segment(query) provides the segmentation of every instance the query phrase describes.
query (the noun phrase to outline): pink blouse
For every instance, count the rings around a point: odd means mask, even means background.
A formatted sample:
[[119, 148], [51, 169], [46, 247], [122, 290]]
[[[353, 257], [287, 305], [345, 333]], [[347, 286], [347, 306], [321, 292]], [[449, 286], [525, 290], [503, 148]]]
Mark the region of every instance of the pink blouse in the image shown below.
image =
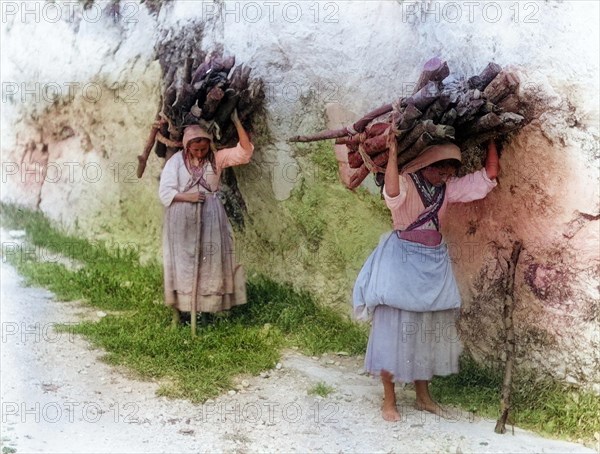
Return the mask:
[[[387, 205], [391, 212], [394, 230], [403, 230], [411, 224], [425, 209], [417, 190], [411, 178], [407, 175], [399, 175], [400, 191], [396, 197], [390, 197], [387, 193], [384, 185], [383, 195]], [[449, 203], [468, 202], [484, 198], [497, 184], [496, 180], [489, 180], [484, 167], [478, 171], [459, 178], [450, 178], [446, 183], [446, 194], [438, 215], [442, 217], [446, 210]], [[417, 229], [429, 229], [434, 228], [428, 223]]]
[[[170, 158], [165, 165], [160, 176], [159, 197], [163, 205], [166, 207], [170, 206], [174, 198], [177, 193], [183, 192], [191, 177], [190, 173], [185, 165], [183, 157], [183, 152], [179, 151]], [[246, 150], [238, 143], [236, 147], [223, 149], [219, 150], [215, 155], [216, 168], [213, 172], [212, 166], [207, 162], [203, 165], [207, 166], [204, 173], [204, 177], [212, 193], [218, 190], [221, 172], [224, 168], [249, 163], [255, 146], [251, 145], [251, 150]], [[208, 192], [203, 186], [196, 185], [186, 192]]]

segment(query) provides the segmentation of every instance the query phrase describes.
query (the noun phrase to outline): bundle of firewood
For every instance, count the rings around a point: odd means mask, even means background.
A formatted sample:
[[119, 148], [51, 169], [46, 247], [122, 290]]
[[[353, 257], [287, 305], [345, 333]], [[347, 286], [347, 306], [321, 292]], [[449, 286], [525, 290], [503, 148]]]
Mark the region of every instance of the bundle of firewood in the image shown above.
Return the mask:
[[489, 63], [481, 73], [468, 79], [457, 79], [444, 83], [450, 73], [447, 63], [434, 57], [426, 63], [412, 95], [383, 106], [369, 113], [352, 125], [336, 130], [327, 130], [311, 136], [298, 136], [291, 138], [290, 142], [305, 142], [336, 138], [336, 144], [345, 144], [348, 150], [348, 162], [350, 167], [355, 169], [348, 187], [352, 189], [358, 187], [370, 173], [384, 173], [390, 145], [395, 139], [400, 169], [417, 156], [428, 146], [445, 142], [452, 142], [458, 145], [463, 153], [463, 172], [468, 172], [481, 165], [483, 150], [481, 145], [491, 139], [503, 141], [506, 137], [526, 123], [517, 94], [519, 79], [515, 72], [509, 69], [503, 69], [495, 63]]
[[251, 68], [243, 65], [235, 66], [235, 56], [225, 57], [218, 51], [206, 56], [188, 57], [173, 61], [173, 58], [160, 60], [163, 71], [163, 91], [159, 111], [142, 155], [138, 157], [138, 177], [142, 177], [151, 148], [155, 145], [155, 151], [158, 156], [167, 159], [180, 148], [185, 127], [191, 125], [200, 125], [213, 135], [217, 149], [233, 146], [237, 140], [236, 130], [230, 118], [232, 113], [236, 108], [241, 122], [247, 127], [251, 125], [251, 115], [255, 112], [262, 111], [265, 96], [261, 79], [250, 79]]

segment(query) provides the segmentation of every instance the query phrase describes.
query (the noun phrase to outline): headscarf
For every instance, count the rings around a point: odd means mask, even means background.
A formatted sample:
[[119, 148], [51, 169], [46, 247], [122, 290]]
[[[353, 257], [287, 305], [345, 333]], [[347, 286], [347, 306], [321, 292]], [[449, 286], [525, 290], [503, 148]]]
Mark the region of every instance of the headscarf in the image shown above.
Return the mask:
[[430, 146], [424, 149], [424, 151], [417, 157], [403, 166], [400, 173], [405, 174], [414, 173], [436, 162], [448, 159], [455, 159], [461, 162], [461, 153], [459, 147], [451, 143], [445, 143]]
[[194, 139], [201, 138], [208, 138], [211, 142], [211, 149], [213, 146], [213, 136], [203, 128], [198, 125], [192, 125], [185, 128], [182, 142], [184, 150], [187, 151], [187, 146], [190, 141]]
[[216, 147], [214, 143], [212, 134], [211, 134], [199, 125], [192, 125], [185, 128], [182, 142], [184, 151], [183, 156], [187, 166], [192, 176], [191, 177], [183, 192], [185, 192], [193, 186], [199, 184], [209, 191], [211, 190], [204, 177], [205, 167], [204, 165], [197, 167], [192, 166], [190, 162], [187, 150], [187, 146], [192, 140], [200, 138], [205, 138], [210, 140], [210, 151], [208, 156], [208, 160], [214, 172], [216, 172], [216, 166], [215, 159]]

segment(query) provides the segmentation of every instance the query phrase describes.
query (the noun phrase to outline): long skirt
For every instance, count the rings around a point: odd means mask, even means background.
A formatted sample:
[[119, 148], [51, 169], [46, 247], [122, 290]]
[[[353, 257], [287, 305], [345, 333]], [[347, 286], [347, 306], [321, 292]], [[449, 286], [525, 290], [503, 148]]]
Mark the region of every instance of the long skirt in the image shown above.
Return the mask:
[[181, 311], [190, 312], [194, 304], [197, 312], [219, 312], [246, 303], [245, 273], [242, 267], [236, 261], [232, 229], [223, 206], [216, 193], [206, 195], [206, 200], [202, 203], [175, 202], [165, 209], [163, 228], [163, 247], [165, 304], [176, 308]]
[[365, 357], [365, 370], [374, 375], [380, 375], [382, 369], [391, 373], [395, 382], [411, 382], [417, 380], [430, 380], [434, 375], [443, 376], [459, 372], [458, 358], [462, 349], [456, 326], [459, 309], [453, 309], [431, 312], [412, 312], [381, 305], [376, 307], [373, 314], [372, 325]]
[[355, 315], [361, 319], [372, 318], [372, 326], [365, 358], [365, 368], [370, 374], [379, 375], [382, 369], [390, 372], [398, 382], [410, 382], [416, 380], [429, 380], [435, 375], [446, 375], [458, 372], [458, 358], [461, 351], [456, 325], [460, 304], [460, 297], [445, 243], [430, 247], [400, 239], [393, 231], [382, 236], [379, 244], [366, 261], [357, 278], [353, 294]]

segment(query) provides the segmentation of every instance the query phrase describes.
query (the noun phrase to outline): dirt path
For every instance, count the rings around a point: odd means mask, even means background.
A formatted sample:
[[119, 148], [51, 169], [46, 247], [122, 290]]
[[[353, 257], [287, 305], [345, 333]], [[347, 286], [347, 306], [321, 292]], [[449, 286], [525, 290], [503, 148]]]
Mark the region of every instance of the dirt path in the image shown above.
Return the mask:
[[[411, 452], [553, 453], [595, 452], [581, 445], [546, 439], [518, 429], [511, 435], [500, 436], [493, 433], [494, 422], [475, 419], [456, 410], [454, 420], [446, 420], [412, 409], [413, 391], [405, 390], [398, 393], [403, 419], [400, 423], [382, 423], [379, 414], [381, 392], [379, 382], [361, 374], [361, 359], [340, 356], [306, 357], [294, 351], [284, 353], [280, 368], [246, 380], [237, 390], [201, 405], [155, 396], [158, 384], [131, 379], [127, 372], [107, 365], [99, 359], [103, 353], [78, 336], [53, 331], [54, 324], [76, 322], [83, 317], [97, 317], [96, 313], [77, 303], [54, 302], [52, 293], [42, 289], [23, 287], [20, 278], [11, 266], [1, 263], [1, 293], [2, 349], [1, 356], [2, 454], [38, 452], [53, 453], [234, 452]], [[306, 391], [320, 381], [336, 389], [326, 398], [308, 395]]]

